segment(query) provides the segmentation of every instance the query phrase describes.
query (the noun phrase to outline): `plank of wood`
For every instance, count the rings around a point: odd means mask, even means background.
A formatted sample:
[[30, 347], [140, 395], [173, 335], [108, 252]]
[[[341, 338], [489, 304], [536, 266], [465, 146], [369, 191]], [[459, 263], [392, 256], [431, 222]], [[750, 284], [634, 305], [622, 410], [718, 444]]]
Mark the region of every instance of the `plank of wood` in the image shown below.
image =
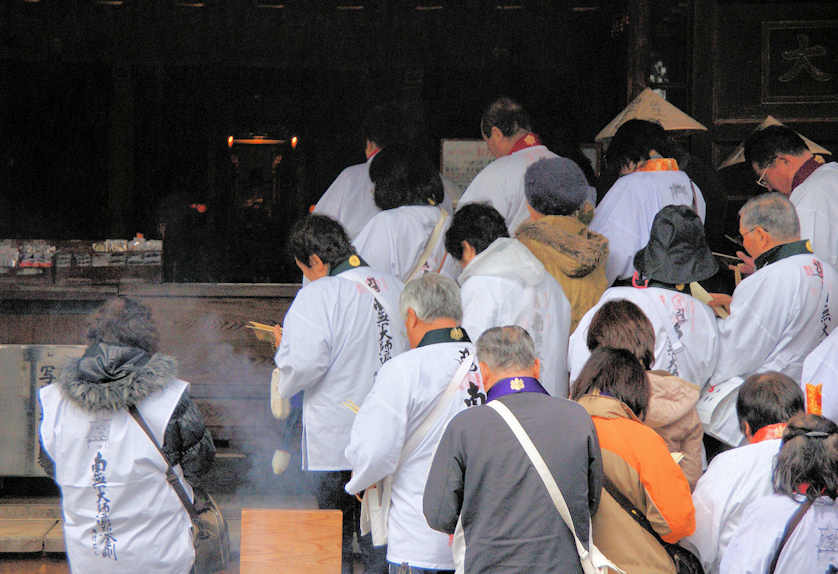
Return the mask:
[[45, 537], [58, 521], [51, 519], [2, 519], [0, 523], [0, 553], [12, 553], [39, 552], [43, 550]]
[[289, 574], [339, 574], [341, 570], [342, 513], [336, 510], [298, 510], [242, 508], [240, 570], [241, 574], [254, 574], [274, 571]]
[[64, 538], [63, 521], [58, 521], [46, 534], [44, 538], [44, 552], [61, 553], [66, 551]]

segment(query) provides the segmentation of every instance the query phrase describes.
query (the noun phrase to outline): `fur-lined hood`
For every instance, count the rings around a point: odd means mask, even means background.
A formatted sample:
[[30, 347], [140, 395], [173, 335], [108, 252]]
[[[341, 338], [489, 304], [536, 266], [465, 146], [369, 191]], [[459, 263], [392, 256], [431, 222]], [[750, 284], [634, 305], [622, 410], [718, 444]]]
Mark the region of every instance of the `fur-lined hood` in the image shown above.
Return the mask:
[[164, 388], [176, 378], [177, 370], [176, 360], [172, 357], [160, 354], [149, 355], [140, 349], [103, 343], [97, 343], [88, 348], [82, 358], [73, 360], [62, 370], [57, 381], [64, 396], [83, 409], [89, 411], [109, 410], [116, 411], [138, 403], [155, 392]]
[[589, 230], [583, 222], [572, 216], [556, 216], [544, 216], [536, 220], [525, 221], [517, 230], [516, 237], [529, 247], [540, 258], [544, 258], [554, 264], [568, 277], [585, 277], [594, 271], [597, 267], [606, 263], [609, 251], [607, 238]]

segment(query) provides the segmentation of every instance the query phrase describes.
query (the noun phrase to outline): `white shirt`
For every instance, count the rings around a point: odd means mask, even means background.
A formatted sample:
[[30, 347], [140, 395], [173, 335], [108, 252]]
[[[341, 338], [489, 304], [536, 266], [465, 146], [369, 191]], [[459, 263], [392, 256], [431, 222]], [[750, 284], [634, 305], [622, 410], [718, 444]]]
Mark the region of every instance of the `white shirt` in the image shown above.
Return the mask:
[[[358, 253], [372, 268], [380, 270], [406, 281], [411, 270], [424, 250], [440, 217], [441, 211], [439, 207], [410, 205], [382, 211], [372, 218], [353, 242]], [[449, 213], [440, 233], [435, 246], [419, 274], [429, 271], [438, 272], [454, 278], [459, 271], [459, 266], [445, 250], [444, 235], [450, 224], [451, 214]]]
[[510, 232], [516, 230], [521, 223], [529, 217], [525, 192], [524, 176], [528, 167], [540, 159], [559, 157], [542, 145], [537, 145], [522, 149], [494, 160], [476, 175], [459, 200], [458, 208], [468, 203], [489, 202], [503, 217]]
[[[279, 372], [278, 389], [282, 397], [289, 398], [303, 389], [303, 425], [302, 448], [304, 469], [326, 471], [351, 469], [344, 453], [354, 416], [352, 410], [341, 404], [346, 400], [361, 405], [372, 386], [375, 375], [382, 363], [404, 351], [408, 347], [401, 320], [398, 315], [398, 301], [403, 285], [393, 276], [363, 266], [345, 271], [337, 276], [328, 276], [313, 281], [299, 291], [284, 318], [282, 340], [274, 358]], [[387, 317], [380, 315], [371, 292], [350, 277], [365, 281], [371, 277], [380, 289]], [[380, 336], [380, 330], [385, 330], [390, 338]], [[390, 349], [383, 347], [389, 341]]]
[[[774, 494], [755, 500], [747, 509], [740, 526], [721, 561], [720, 574], [765, 574], [778, 547], [787, 522], [802, 503], [803, 497]], [[810, 508], [797, 526], [784, 547], [777, 563], [775, 574], [817, 574], [830, 572], [830, 566], [838, 566], [838, 505], [829, 497], [820, 497]]]
[[369, 175], [369, 166], [373, 158], [369, 158], [365, 163], [349, 166], [342, 171], [317, 202], [313, 213], [329, 216], [341, 223], [350, 239], [354, 239], [368, 222], [380, 211], [374, 201], [374, 187]]
[[717, 390], [717, 384], [729, 389], [733, 380], [736, 384], [732, 392], [738, 392], [738, 386], [751, 374], [769, 371], [778, 371], [797, 381], [801, 380], [803, 360], [832, 331], [838, 307], [838, 272], [812, 254], [800, 254], [784, 258], [766, 265], [742, 281], [734, 290], [728, 319], [718, 319], [719, 335], [718, 360], [715, 372], [707, 385], [702, 390], [698, 411], [706, 432], [730, 444], [737, 444], [743, 438], [735, 420], [736, 414], [730, 401], [735, 401], [735, 394], [722, 402], [713, 410], [702, 407], [711, 392]]
[[[652, 287], [643, 289], [631, 287], [611, 287], [604, 292], [598, 303], [585, 314], [570, 337], [568, 359], [571, 381], [576, 379], [590, 355], [586, 341], [590, 324], [595, 313], [608, 301], [626, 299], [636, 304], [652, 323], [655, 333], [654, 362], [651, 369], [665, 370], [700, 387], [704, 385], [714, 372], [718, 350], [718, 334], [715, 316], [710, 308], [687, 293], [664, 288]], [[672, 342], [665, 321], [669, 322], [678, 341]]]
[[476, 364], [460, 384], [459, 390], [451, 401], [447, 414], [437, 421], [412, 453], [402, 453], [405, 442], [425, 420], [451, 381], [462, 360], [473, 361], [475, 351], [473, 343], [444, 342], [422, 346], [402, 354], [384, 365], [377, 376], [374, 387], [356, 416], [346, 454], [354, 471], [346, 489], [351, 495], [394, 473], [388, 525], [387, 560], [398, 565], [405, 562], [415, 567], [438, 570], [449, 570], [454, 568], [448, 535], [432, 530], [427, 524], [422, 509], [424, 488], [436, 448], [449, 421], [467, 406], [476, 406], [486, 401]]
[[781, 439], [771, 439], [740, 447], [718, 454], [711, 462], [704, 475], [699, 479], [692, 496], [695, 513], [696, 531], [681, 541], [683, 546], [694, 551], [700, 559], [706, 574], [718, 574], [720, 563], [733, 536], [742, 523], [745, 510], [756, 499], [773, 493], [772, 474], [776, 457], [781, 445]]
[[[806, 398], [807, 412], [811, 412], [811, 406], [820, 404], [822, 416], [826, 417], [832, 420], [838, 420], [838, 330], [834, 330], [831, 334], [812, 351], [804, 360], [800, 384]], [[806, 389], [810, 385], [821, 385], [821, 401], [817, 400], [815, 389]]]
[[536, 353], [541, 361], [542, 368], [540, 380], [545, 389], [553, 396], [566, 398], [568, 389], [567, 364], [567, 346], [571, 314], [569, 302], [560, 285], [545, 269], [539, 260], [518, 239], [498, 238], [466, 266], [459, 278], [463, 308], [463, 325], [475, 342], [485, 330], [495, 326], [517, 325], [526, 329], [534, 340]]
[[594, 217], [589, 226], [590, 230], [606, 236], [609, 241], [609, 257], [606, 266], [606, 276], [609, 284], [620, 278], [631, 278], [635, 271], [633, 260], [636, 253], [648, 243], [654, 218], [661, 209], [668, 205], [696, 205], [699, 217], [704, 221], [706, 210], [704, 199], [698, 186], [691, 182], [687, 174], [681, 171], [638, 171], [621, 177], [614, 183], [596, 209]]
[[816, 169], [807, 179], [793, 190], [789, 198], [795, 206], [800, 222], [800, 238], [811, 240], [815, 254], [820, 258], [828, 262], [834, 267], [838, 267], [838, 198], [838, 162], [829, 162]]
[[838, 320], [838, 272], [812, 254], [800, 254], [784, 258], [766, 265], [742, 281], [734, 290], [728, 318], [718, 320], [720, 342], [718, 364], [710, 383], [721, 382], [736, 376], [746, 377], [753, 373], [773, 370], [781, 372], [798, 382], [801, 377], [803, 360], [833, 330], [833, 316]]
[[[147, 435], [126, 410], [89, 412], [64, 397], [57, 383], [41, 388], [39, 395], [43, 411], [40, 433], [44, 447], [56, 466], [55, 482], [61, 487], [65, 545], [72, 571], [80, 573], [185, 574], [190, 572], [194, 559], [190, 518], [171, 485], [166, 481], [167, 464]], [[167, 424], [188, 383], [177, 380], [139, 402], [137, 407], [158, 443], [162, 445]], [[192, 491], [178, 464], [174, 470], [191, 499]]]

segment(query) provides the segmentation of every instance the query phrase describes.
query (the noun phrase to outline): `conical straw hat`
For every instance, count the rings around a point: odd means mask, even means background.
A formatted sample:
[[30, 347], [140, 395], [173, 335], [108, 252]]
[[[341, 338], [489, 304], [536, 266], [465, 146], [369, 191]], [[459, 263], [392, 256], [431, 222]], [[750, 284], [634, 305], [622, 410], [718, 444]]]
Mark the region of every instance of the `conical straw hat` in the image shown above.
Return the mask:
[[706, 127], [677, 108], [651, 89], [646, 88], [594, 137], [597, 142], [613, 137], [620, 125], [631, 119], [639, 119], [657, 122], [667, 131], [707, 131]]
[[[738, 163], [745, 162], [744, 153], [744, 141], [737, 146], [732, 154], [727, 157], [719, 166], [718, 169], [722, 169]], [[813, 153], [831, 155], [830, 151], [802, 135], [798, 132], [795, 132], [802, 138], [809, 149]], [[757, 131], [771, 125], [784, 125], [769, 114], [764, 120], [754, 131]]]

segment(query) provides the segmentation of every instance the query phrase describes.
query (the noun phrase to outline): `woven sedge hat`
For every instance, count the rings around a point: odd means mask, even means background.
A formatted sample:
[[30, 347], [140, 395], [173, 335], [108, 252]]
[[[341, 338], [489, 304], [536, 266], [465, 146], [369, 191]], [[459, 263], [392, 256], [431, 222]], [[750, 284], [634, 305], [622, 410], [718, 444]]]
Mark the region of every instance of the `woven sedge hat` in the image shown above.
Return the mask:
[[691, 207], [683, 205], [671, 205], [663, 208], [654, 218], [648, 244], [636, 253], [634, 260], [634, 266], [644, 278], [650, 279], [669, 284], [683, 284], [706, 279], [713, 276], [718, 271], [718, 265], [706, 242], [703, 223]]

